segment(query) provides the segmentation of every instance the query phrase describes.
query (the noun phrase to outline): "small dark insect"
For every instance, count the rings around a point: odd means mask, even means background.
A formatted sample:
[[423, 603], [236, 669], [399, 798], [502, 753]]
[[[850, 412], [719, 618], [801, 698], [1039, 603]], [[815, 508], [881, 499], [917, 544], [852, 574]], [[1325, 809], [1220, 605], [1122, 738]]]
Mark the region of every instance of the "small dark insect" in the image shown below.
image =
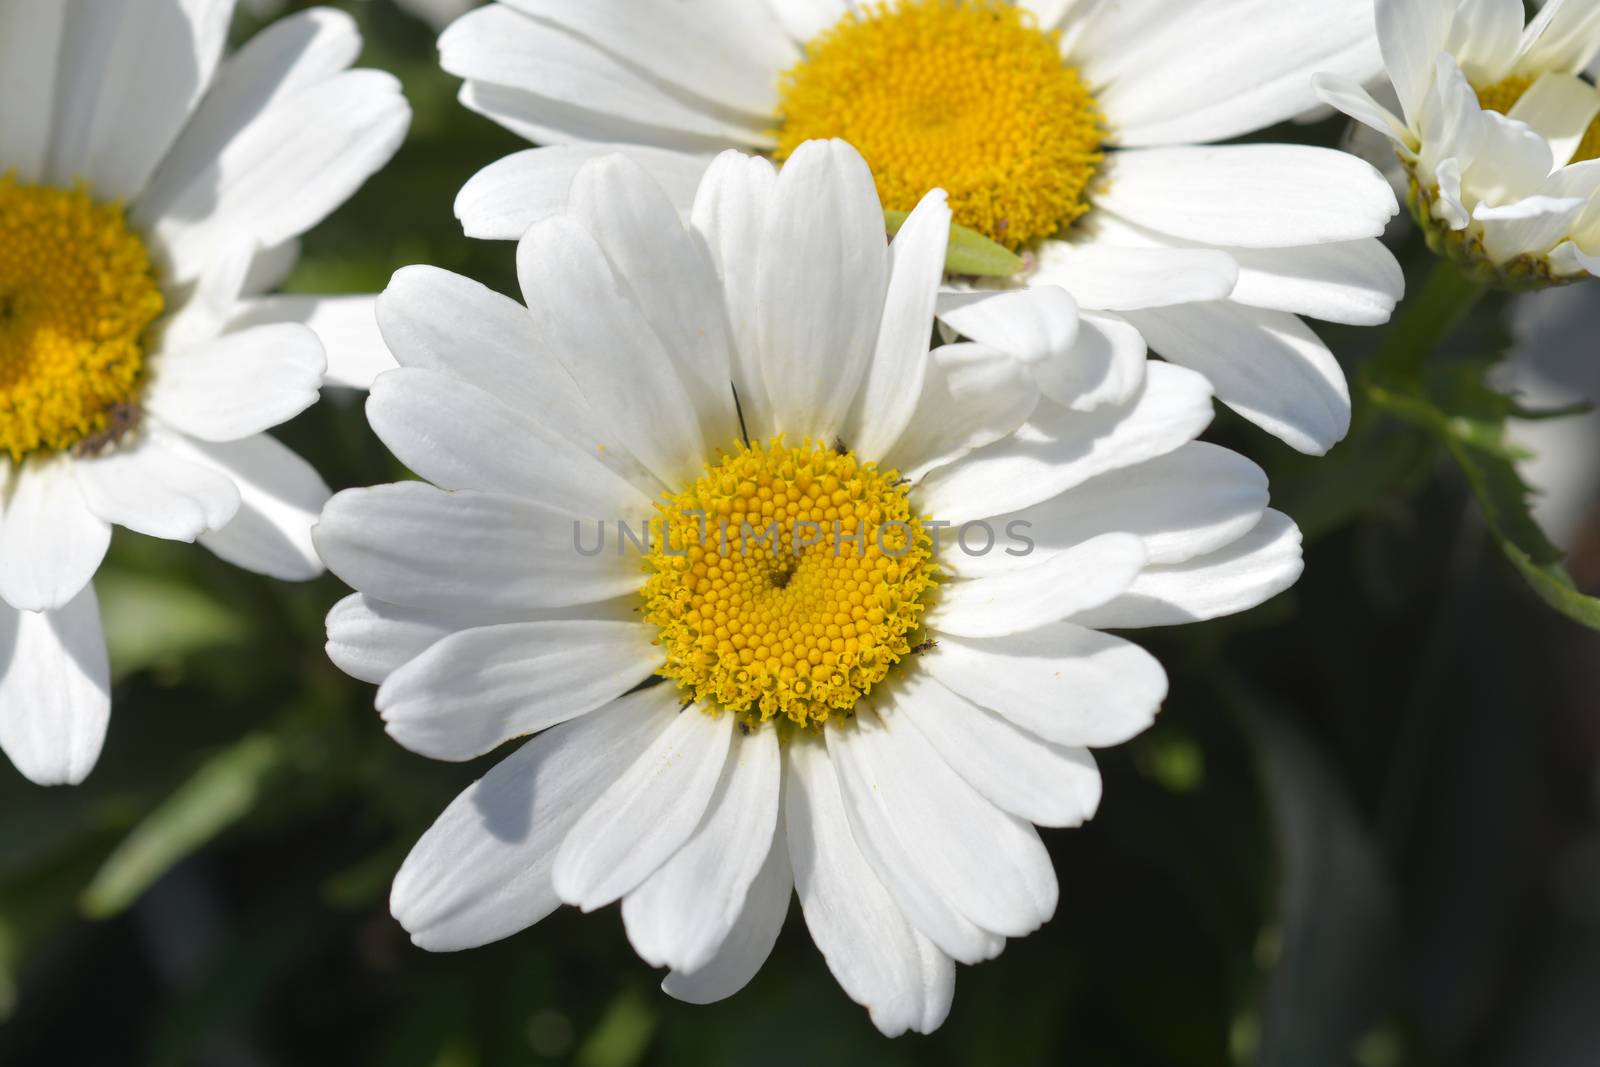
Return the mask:
[[738, 723], [738, 728], [741, 734], [745, 736], [749, 736], [751, 732], [750, 726], [746, 723], [742, 721]]
[[893, 487], [899, 487], [911, 484], [911, 478], [902, 476], [891, 483]]
[[92, 458], [117, 444], [136, 427], [142, 415], [142, 407], [136, 402], [114, 404], [107, 410], [108, 420], [105, 429], [83, 439], [73, 447], [73, 455], [84, 458]]
[[841, 455], [847, 454], [849, 450], [847, 445], [841, 437], [836, 437], [833, 443], [832, 448], [835, 453]]
[[910, 648], [908, 654], [919, 654], [931, 650], [937, 646], [937, 640], [929, 638]]

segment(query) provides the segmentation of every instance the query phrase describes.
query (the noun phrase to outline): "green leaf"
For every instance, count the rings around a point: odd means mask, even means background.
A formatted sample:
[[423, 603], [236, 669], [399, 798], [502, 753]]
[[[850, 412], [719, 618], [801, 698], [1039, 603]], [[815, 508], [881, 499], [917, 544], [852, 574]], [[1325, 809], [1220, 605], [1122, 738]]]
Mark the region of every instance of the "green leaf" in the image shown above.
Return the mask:
[[[963, 276], [1003, 277], [1015, 274], [1023, 268], [1024, 264], [1021, 258], [997, 243], [978, 233], [963, 226], [952, 224], [945, 268], [948, 274]], [[884, 210], [886, 229], [891, 236], [897, 234], [909, 216], [909, 212]]]
[[1526, 417], [1516, 398], [1498, 392], [1486, 382], [1491, 363], [1480, 361], [1431, 366], [1415, 385], [1365, 383], [1376, 405], [1405, 420], [1432, 429], [1465, 475], [1496, 543], [1537, 594], [1556, 611], [1585, 626], [1600, 630], [1600, 599], [1581, 594], [1561, 564], [1564, 554], [1540, 529], [1531, 512], [1532, 492], [1515, 465], [1529, 454], [1509, 441], [1506, 432], [1507, 419]]
[[168, 870], [254, 810], [268, 778], [285, 764], [284, 746], [274, 737], [258, 734], [244, 738], [203, 764], [199, 770], [138, 824], [107, 857], [80, 898], [80, 907], [89, 918], [104, 919], [122, 912]]

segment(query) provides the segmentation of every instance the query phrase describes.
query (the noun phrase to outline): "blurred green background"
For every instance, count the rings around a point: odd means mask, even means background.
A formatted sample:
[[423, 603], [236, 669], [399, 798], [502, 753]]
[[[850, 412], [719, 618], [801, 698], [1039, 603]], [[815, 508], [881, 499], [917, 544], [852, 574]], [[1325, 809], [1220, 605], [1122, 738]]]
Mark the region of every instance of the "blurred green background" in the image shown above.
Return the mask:
[[[1045, 833], [1063, 885], [1057, 918], [988, 965], [961, 969], [952, 1017], [934, 1037], [884, 1041], [835, 985], [794, 912], [770, 962], [741, 996], [705, 1009], [674, 1003], [628, 947], [614, 908], [583, 918], [569, 909], [506, 942], [460, 955], [417, 951], [386, 911], [387, 883], [410, 845], [456, 792], [492, 764], [442, 765], [405, 752], [383, 734], [368, 687], [343, 678], [323, 657], [322, 617], [343, 591], [333, 578], [293, 588], [250, 576], [192, 549], [119, 533], [100, 583], [115, 673], [114, 717], [102, 764], [81, 789], [43, 791], [0, 769], [0, 1064], [475, 1067], [479, 1065], [972, 1064], [1559, 1067], [1600, 1064], [1600, 638], [1553, 614], [1523, 587], [1488, 538], [1461, 479], [1414, 430], [1386, 427], [1314, 464], [1224, 416], [1210, 434], [1268, 465], [1277, 502], [1308, 529], [1308, 576], [1296, 590], [1248, 616], [1141, 638], [1170, 668], [1173, 695], [1153, 731], [1102, 758], [1107, 793], [1100, 817], [1082, 831]], [[312, 236], [288, 288], [306, 292], [378, 291], [398, 266], [428, 261], [514, 293], [512, 247], [464, 240], [450, 211], [454, 193], [477, 168], [524, 145], [455, 104], [456, 83], [435, 68], [434, 30], [383, 0], [353, 0], [369, 44], [362, 62], [400, 75], [417, 117], [398, 160]], [[400, 475], [365, 426], [359, 396], [337, 394], [281, 431], [339, 489]], [[1506, 300], [1491, 298], [1453, 338], [1451, 353], [1473, 357], [1508, 344]], [[1572, 565], [1581, 585], [1600, 585], [1600, 525], [1590, 523]], [[1378, 342], [1380, 330], [1324, 333], [1352, 368]], [[1426, 270], [1427, 253], [1414, 238], [1402, 249], [1409, 269]], [[1333, 144], [1341, 131], [1332, 123], [1290, 132]], [[242, 14], [241, 39], [261, 24]]]

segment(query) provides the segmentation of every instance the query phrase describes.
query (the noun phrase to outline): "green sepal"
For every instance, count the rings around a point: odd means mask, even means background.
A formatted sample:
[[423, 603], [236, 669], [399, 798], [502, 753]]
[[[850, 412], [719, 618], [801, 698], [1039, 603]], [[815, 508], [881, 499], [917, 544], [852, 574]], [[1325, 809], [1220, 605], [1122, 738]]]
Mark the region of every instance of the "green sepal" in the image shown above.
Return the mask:
[[[952, 224], [947, 252], [945, 268], [947, 274], [962, 276], [1003, 277], [1018, 273], [1025, 266], [1022, 259], [999, 244], [976, 232], [960, 225]], [[887, 231], [891, 237], [897, 234], [909, 216], [910, 212], [885, 210], [884, 214]]]

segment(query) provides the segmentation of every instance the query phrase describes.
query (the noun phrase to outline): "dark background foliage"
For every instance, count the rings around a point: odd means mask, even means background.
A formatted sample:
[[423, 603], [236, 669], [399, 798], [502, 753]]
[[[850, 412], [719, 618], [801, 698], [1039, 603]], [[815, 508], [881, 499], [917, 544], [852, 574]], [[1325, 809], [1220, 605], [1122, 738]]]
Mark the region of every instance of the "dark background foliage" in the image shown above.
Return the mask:
[[[1045, 833], [1063, 886], [1057, 918], [988, 965], [961, 969], [953, 1015], [935, 1037], [884, 1041], [832, 981], [794, 912], [767, 967], [741, 996], [705, 1009], [672, 1002], [629, 949], [613, 908], [586, 918], [568, 910], [503, 943], [459, 955], [417, 951], [386, 911], [387, 883], [412, 842], [457, 791], [492, 764], [444, 765], [406, 753], [382, 734], [369, 687], [343, 678], [323, 658], [321, 617], [342, 592], [335, 579], [292, 588], [245, 575], [196, 550], [119, 534], [100, 583], [115, 667], [115, 712], [103, 763], [81, 789], [42, 791], [0, 767], [0, 1059], [5, 1065], [371, 1065], [417, 1067], [892, 1063], [1323, 1067], [1588, 1067], [1600, 1061], [1600, 637], [1553, 613], [1528, 590], [1490, 539], [1464, 479], [1419, 428], [1378, 420], [1325, 460], [1308, 462], [1225, 415], [1210, 434], [1270, 467], [1276, 501], [1308, 530], [1307, 576], [1293, 592], [1241, 619], [1141, 636], [1170, 668], [1173, 694], [1153, 731], [1102, 758], [1107, 792], [1100, 816], [1083, 830]], [[432, 30], [379, 0], [353, 0], [370, 43], [363, 62], [401, 75], [418, 117], [398, 160], [310, 238], [289, 288], [309, 292], [378, 291], [397, 266], [427, 261], [514, 292], [511, 246], [463, 240], [449, 206], [467, 176], [522, 143], [455, 105], [455, 83], [435, 68]], [[358, 396], [336, 395], [282, 431], [339, 489], [401, 474], [366, 429]], [[1506, 301], [1492, 296], [1446, 343], [1445, 361], [1490, 358], [1506, 345]], [[1332, 329], [1326, 333], [1354, 376], [1382, 332]], [[1600, 521], [1570, 563], [1581, 584], [1600, 585]], [[1415, 238], [1401, 252], [1419, 278], [1431, 264]], [[1333, 123], [1289, 132], [1333, 143]]]

